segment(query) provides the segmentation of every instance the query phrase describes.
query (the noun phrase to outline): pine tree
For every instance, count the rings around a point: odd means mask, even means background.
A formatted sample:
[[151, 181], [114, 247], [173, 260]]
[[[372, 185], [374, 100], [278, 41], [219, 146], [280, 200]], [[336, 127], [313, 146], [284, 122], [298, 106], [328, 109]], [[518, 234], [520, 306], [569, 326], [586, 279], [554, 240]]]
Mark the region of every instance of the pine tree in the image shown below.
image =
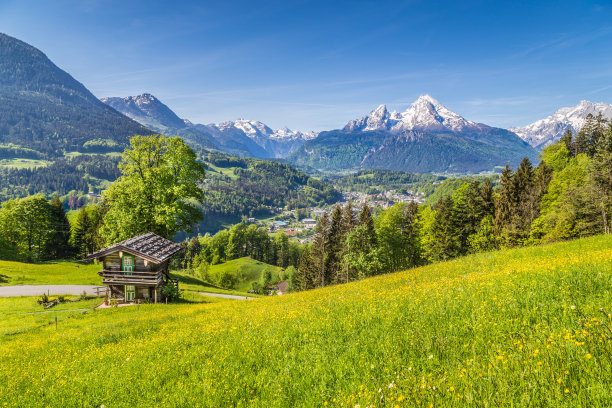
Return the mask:
[[376, 231], [374, 223], [369, 206], [364, 203], [360, 212], [359, 216], [358, 225], [365, 227], [365, 235], [367, 239], [366, 244], [369, 246], [377, 246], [377, 238]]
[[536, 201], [534, 199], [535, 192], [534, 173], [530, 160], [524, 157], [513, 177], [513, 186], [515, 198], [514, 207], [512, 212], [511, 221], [507, 227], [507, 239], [506, 244], [511, 246], [518, 245], [524, 245], [528, 240], [532, 222], [537, 214]]
[[323, 287], [331, 281], [331, 278], [326, 270], [326, 257], [327, 253], [329, 220], [327, 215], [325, 212], [320, 219], [317, 228], [317, 230], [311, 250], [311, 256], [315, 279], [315, 287]]
[[505, 168], [502, 172], [500, 180], [501, 190], [495, 204], [494, 230], [497, 236], [501, 237], [503, 231], [510, 222], [514, 208], [514, 198], [515, 196], [513, 178], [513, 172], [507, 164]]
[[342, 221], [343, 233], [346, 235], [352, 231], [357, 224], [357, 221], [354, 216], [353, 211], [354, 208], [352, 202], [353, 201], [349, 201], [345, 207], [343, 211], [343, 223]]
[[71, 254], [71, 248], [69, 243], [70, 235], [71, 235], [70, 224], [67, 218], [65, 210], [61, 201], [55, 196], [50, 202], [49, 220], [51, 232], [46, 243], [46, 254], [45, 258], [50, 259], [57, 259], [69, 257]]
[[316, 286], [315, 277], [315, 273], [314, 266], [312, 260], [310, 247], [308, 245], [303, 251], [301, 255], [297, 272], [295, 276], [294, 283], [296, 290], [307, 290], [312, 289]]
[[406, 211], [406, 221], [404, 229], [405, 238], [407, 247], [406, 251], [407, 255], [407, 266], [412, 267], [419, 265], [421, 263], [420, 234], [418, 226], [418, 204], [412, 200], [407, 206]]
[[430, 228], [430, 235], [428, 253], [431, 260], [438, 261], [447, 260], [457, 256], [460, 248], [459, 239], [456, 229], [456, 222], [454, 219], [454, 204], [451, 197], [441, 197], [435, 207], [435, 212], [433, 222]]
[[337, 280], [346, 283], [354, 279], [355, 272], [346, 258], [349, 250], [347, 243], [347, 238], [351, 232], [355, 229], [357, 222], [353, 213], [353, 204], [350, 200], [343, 210], [342, 221], [342, 237], [341, 250], [339, 256], [342, 272], [342, 276]]
[[330, 278], [332, 283], [341, 283], [343, 270], [341, 260], [342, 262], [342, 256], [344, 241], [343, 213], [339, 205], [336, 205], [332, 213], [327, 240], [325, 266], [326, 273]]
[[482, 199], [483, 210], [485, 215], [489, 215], [494, 216], [495, 214], [495, 207], [494, 194], [491, 181], [490, 179], [486, 179], [482, 187], [480, 192]]
[[563, 136], [560, 140], [560, 143], [564, 144], [566, 147], [571, 156], [573, 156], [574, 150], [574, 139], [572, 131], [569, 129], [567, 129]]
[[587, 188], [589, 188], [590, 201], [595, 205], [595, 208], [598, 213], [599, 223], [601, 227], [600, 231], [606, 234], [610, 234], [612, 229], [612, 123], [598, 140], [591, 164], [590, 172], [587, 184]]
[[93, 247], [92, 237], [90, 236], [91, 228], [91, 222], [88, 215], [87, 207], [82, 207], [77, 213], [73, 224], [71, 230], [70, 244], [74, 249], [77, 257], [82, 258], [91, 253], [89, 249]]

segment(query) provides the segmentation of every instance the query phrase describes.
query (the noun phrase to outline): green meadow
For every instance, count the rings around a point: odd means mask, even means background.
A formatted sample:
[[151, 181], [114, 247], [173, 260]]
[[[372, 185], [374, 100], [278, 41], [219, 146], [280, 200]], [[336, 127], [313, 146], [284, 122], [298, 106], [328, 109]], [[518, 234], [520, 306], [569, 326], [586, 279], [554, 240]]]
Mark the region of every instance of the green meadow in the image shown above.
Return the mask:
[[599, 236], [556, 244], [477, 254], [446, 262], [317, 290], [253, 300], [207, 304], [148, 305], [76, 314], [57, 325], [43, 325], [32, 330], [0, 335], [0, 406], [15, 407], [163, 407], [251, 406], [256, 407], [415, 407], [497, 406], [602, 407], [612, 406], [612, 236]]

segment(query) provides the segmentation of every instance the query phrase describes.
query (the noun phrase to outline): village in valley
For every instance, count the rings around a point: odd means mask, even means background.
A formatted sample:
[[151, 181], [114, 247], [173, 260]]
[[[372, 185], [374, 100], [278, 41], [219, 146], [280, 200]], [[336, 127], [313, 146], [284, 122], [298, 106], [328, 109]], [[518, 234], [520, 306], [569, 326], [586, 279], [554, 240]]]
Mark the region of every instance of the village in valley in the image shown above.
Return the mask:
[[256, 218], [252, 217], [246, 219], [247, 223], [265, 227], [270, 233], [282, 232], [296, 239], [302, 244], [311, 243], [317, 223], [317, 220], [325, 214], [330, 215], [337, 204], [343, 209], [350, 202], [353, 206], [353, 212], [356, 217], [363, 205], [368, 205], [373, 213], [392, 207], [395, 203], [405, 203], [414, 202], [418, 204], [423, 204], [425, 194], [422, 192], [415, 192], [410, 190], [405, 193], [401, 193], [395, 190], [389, 190], [376, 194], [368, 194], [361, 192], [342, 192], [342, 200], [333, 204], [322, 207], [309, 207], [305, 209], [297, 210], [289, 210], [281, 208], [275, 208], [277, 215], [260, 220]]

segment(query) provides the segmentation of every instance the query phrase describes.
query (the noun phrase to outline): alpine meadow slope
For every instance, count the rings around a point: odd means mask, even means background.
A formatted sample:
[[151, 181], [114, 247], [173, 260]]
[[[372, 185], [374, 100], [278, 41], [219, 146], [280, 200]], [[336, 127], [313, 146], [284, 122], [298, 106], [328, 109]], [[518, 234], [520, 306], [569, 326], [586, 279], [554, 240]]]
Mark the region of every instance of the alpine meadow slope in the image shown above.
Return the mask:
[[61, 321], [57, 329], [48, 325], [24, 328], [0, 324], [0, 398], [5, 407], [42, 407], [61, 401], [63, 406], [95, 407], [174, 406], [264, 406], [268, 407], [357, 406], [608, 406], [612, 404], [610, 346], [612, 290], [612, 240], [606, 235], [536, 247], [483, 253], [407, 271], [296, 294], [254, 300], [212, 304], [148, 305], [91, 312]]

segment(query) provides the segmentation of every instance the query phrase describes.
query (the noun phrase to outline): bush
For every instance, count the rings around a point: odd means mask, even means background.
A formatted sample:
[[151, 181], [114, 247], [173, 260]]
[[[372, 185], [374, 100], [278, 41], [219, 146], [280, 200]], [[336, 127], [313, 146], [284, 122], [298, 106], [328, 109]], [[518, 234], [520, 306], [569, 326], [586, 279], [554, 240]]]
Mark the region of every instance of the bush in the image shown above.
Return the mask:
[[216, 284], [221, 287], [225, 288], [230, 289], [234, 288], [236, 281], [236, 275], [231, 272], [227, 270], [225, 270], [216, 276], [217, 279]]
[[180, 294], [179, 290], [174, 284], [171, 283], [165, 284], [162, 289], [162, 295], [169, 301], [175, 301], [179, 299], [180, 298]]

